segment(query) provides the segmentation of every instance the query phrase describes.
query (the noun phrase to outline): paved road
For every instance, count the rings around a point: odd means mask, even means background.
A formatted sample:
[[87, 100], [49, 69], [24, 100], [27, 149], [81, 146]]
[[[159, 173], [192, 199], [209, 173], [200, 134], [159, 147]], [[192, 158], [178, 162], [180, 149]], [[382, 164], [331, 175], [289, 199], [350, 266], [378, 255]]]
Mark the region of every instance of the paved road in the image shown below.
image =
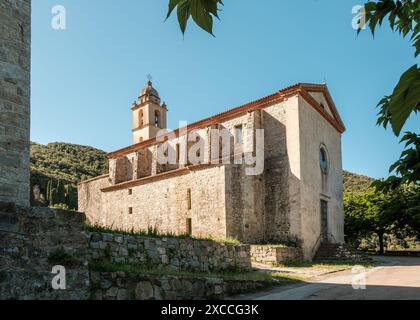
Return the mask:
[[301, 285], [279, 288], [273, 290], [269, 292], [251, 295], [245, 298], [259, 300], [382, 300], [386, 299], [395, 300], [400, 300], [411, 299], [420, 300], [420, 258], [411, 258], [397, 257], [395, 258], [385, 257], [380, 258], [386, 265], [374, 268], [366, 272], [366, 288], [355, 290], [351, 284], [364, 284], [354, 280], [355, 275], [350, 271], [341, 272], [319, 280], [315, 280], [305, 284]]

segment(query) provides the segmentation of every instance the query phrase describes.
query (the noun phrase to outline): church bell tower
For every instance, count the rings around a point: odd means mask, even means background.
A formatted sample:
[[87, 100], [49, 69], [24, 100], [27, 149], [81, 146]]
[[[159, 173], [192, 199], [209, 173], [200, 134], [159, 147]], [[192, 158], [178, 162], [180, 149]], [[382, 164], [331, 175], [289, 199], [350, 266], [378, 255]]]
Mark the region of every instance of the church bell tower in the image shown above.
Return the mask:
[[143, 88], [137, 101], [134, 102], [132, 107], [133, 117], [133, 145], [156, 137], [159, 130], [166, 129], [167, 123], [166, 119], [167, 107], [165, 103], [161, 104], [161, 100], [157, 91], [153, 86], [153, 85], [150, 79], [144, 88]]

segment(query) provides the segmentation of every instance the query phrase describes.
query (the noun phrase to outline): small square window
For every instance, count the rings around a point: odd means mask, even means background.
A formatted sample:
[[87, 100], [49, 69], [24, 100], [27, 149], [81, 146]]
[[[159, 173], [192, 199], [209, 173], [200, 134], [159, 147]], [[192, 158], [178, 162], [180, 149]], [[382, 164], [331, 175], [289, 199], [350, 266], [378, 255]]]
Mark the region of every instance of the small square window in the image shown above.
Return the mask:
[[132, 195], [133, 192], [132, 189], [128, 189], [128, 194], [131, 195]]
[[130, 206], [128, 212], [129, 210], [129, 214], [133, 214], [133, 208], [131, 207]]

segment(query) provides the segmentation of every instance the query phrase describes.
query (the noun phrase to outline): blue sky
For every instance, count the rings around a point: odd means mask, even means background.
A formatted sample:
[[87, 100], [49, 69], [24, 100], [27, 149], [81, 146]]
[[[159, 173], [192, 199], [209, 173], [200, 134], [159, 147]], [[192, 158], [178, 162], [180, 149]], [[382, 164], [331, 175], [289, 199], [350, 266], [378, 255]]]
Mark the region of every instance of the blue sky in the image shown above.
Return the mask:
[[[131, 144], [131, 104], [147, 81], [146, 74], [152, 74], [155, 86], [169, 107], [168, 126], [175, 129], [180, 120], [192, 122], [267, 95], [296, 82], [327, 82], [347, 129], [343, 137], [343, 167], [347, 170], [375, 177], [387, 176], [389, 165], [399, 158], [402, 147], [391, 131], [376, 126], [376, 104], [386, 94], [391, 93], [401, 74], [419, 60], [414, 58], [414, 50], [408, 41], [385, 27], [381, 28], [373, 39], [369, 31], [365, 30], [357, 37], [351, 26], [353, 6], [364, 1], [300, 0], [226, 0], [221, 16], [221, 22], [215, 22], [215, 39], [191, 23], [184, 38], [180, 32], [175, 16], [164, 23], [168, 0], [37, 0], [33, 2], [32, 41], [32, 112], [31, 141], [45, 143], [59, 141], [93, 146], [109, 152]], [[52, 6], [62, 4], [67, 10], [67, 29], [59, 31], [51, 28]], [[420, 130], [419, 117], [411, 118], [405, 130]]]

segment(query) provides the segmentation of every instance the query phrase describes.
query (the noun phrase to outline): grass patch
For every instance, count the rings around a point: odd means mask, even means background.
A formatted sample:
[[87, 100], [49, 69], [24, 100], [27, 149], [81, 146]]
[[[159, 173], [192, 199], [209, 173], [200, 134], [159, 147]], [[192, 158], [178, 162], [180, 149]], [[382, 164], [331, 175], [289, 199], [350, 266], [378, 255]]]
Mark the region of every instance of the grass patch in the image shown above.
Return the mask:
[[234, 245], [239, 245], [242, 243], [238, 240], [233, 238], [224, 238], [202, 237], [194, 237], [186, 234], [182, 234], [166, 233], [160, 232], [155, 228], [150, 228], [146, 230], [138, 230], [140, 231], [118, 229], [109, 227], [98, 226], [94, 225], [86, 225], [86, 230], [90, 232], [107, 233], [111, 234], [126, 235], [130, 235], [138, 237], [144, 237], [161, 239], [164, 238], [189, 239], [206, 241], [217, 242], [215, 243]]
[[244, 281], [261, 281], [277, 285], [284, 284], [288, 284], [302, 280], [302, 277], [297, 275], [285, 274], [277, 272], [261, 272], [257, 271], [243, 272], [223, 272], [209, 273], [203, 272], [181, 271], [177, 271], [167, 268], [157, 269], [159, 268], [141, 268], [137, 266], [128, 264], [117, 264], [104, 261], [89, 264], [92, 271], [103, 272], [115, 272], [122, 271], [132, 275], [137, 275], [142, 276], [146, 275], [161, 276], [172, 276], [194, 278], [221, 278], [225, 280]]
[[370, 261], [369, 262], [359, 261], [319, 261], [309, 262], [311, 261], [296, 260], [292, 260], [281, 264], [274, 264], [273, 267], [288, 268], [303, 268], [326, 269], [330, 269], [334, 270], [341, 269], [348, 269], [358, 265], [362, 266], [366, 268], [371, 268], [377, 265], [374, 262]]
[[295, 248], [294, 246], [290, 246], [286, 244], [282, 244], [276, 243], [278, 244], [271, 243], [273, 244], [250, 244], [253, 246], [261, 247], [278, 248]]
[[289, 238], [282, 240], [266, 240], [256, 241], [251, 244], [253, 245], [262, 246], [281, 247], [290, 247], [299, 248], [301, 244], [301, 240], [296, 237], [289, 237]]

